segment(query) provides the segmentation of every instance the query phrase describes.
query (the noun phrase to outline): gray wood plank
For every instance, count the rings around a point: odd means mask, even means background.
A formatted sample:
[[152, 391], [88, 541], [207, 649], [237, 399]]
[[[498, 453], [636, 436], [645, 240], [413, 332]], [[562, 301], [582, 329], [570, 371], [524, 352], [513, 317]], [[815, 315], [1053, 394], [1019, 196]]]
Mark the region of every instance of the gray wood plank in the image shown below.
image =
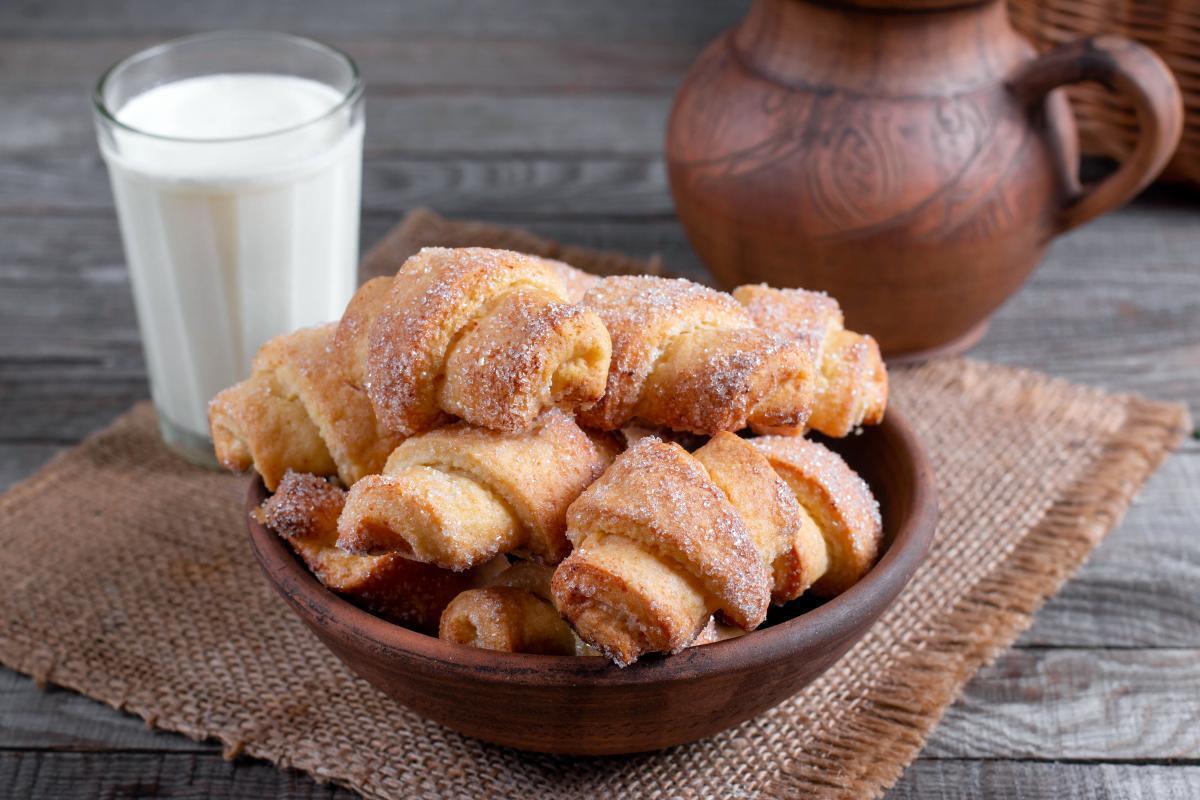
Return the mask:
[[[477, 88], [498, 92], [674, 91], [702, 42], [668, 38], [652, 42], [624, 39], [578, 42], [580, 31], [567, 31], [565, 36], [513, 39], [446, 38], [400, 34], [351, 34], [320, 38], [345, 51], [358, 63], [373, 98], [378, 94], [413, 93], [432, 94]], [[164, 40], [162, 35], [123, 36], [119, 34], [81, 38], [0, 38], [0, 91], [61, 89], [88, 93], [109, 65]]]
[[205, 2], [165, 3], [154, 0], [110, 0], [104, 3], [78, 3], [71, 0], [28, 0], [0, 4], [0, 31], [10, 36], [94, 37], [105, 34], [128, 35], [134, 33], [169, 34], [225, 28], [269, 28], [316, 35], [320, 37], [357, 33], [411, 37], [445, 37], [551, 39], [568, 36], [580, 41], [649, 41], [704, 42], [742, 17], [749, 0], [695, 0], [685, 3], [648, 3], [637, 0], [608, 0], [602, 3], [563, 3], [558, 0], [412, 0], [401, 3], [384, 0], [358, 0], [353, 4], [329, 3], [319, 0], [281, 0], [247, 3], [236, 0], [209, 0]]
[[0, 752], [0, 794], [12, 798], [52, 798], [56, 800], [93, 800], [101, 798], [149, 797], [176, 800], [198, 800], [211, 797], [229, 798], [233, 800], [263, 800], [267, 797], [294, 800], [349, 800], [360, 795], [331, 785], [319, 785], [304, 772], [277, 769], [266, 762], [242, 758], [226, 762], [218, 752], [187, 754], [173, 753], [97, 753], [16, 752]]
[[[1019, 649], [1008, 652], [975, 676], [935, 730], [923, 756], [935, 758], [1017, 758], [1033, 760], [1160, 761], [1200, 758], [1200, 649], [1118, 650], [1083, 648], [1070, 650]], [[63, 690], [40, 691], [27, 679], [0, 668], [0, 749], [113, 750], [143, 749], [194, 752], [208, 747], [177, 735], [146, 732], [138, 719]]]
[[[523, 222], [538, 216], [673, 217], [663, 161], [658, 156], [644, 157], [439, 156], [403, 157], [380, 154], [365, 157], [363, 173], [363, 208], [372, 213], [425, 205], [459, 217], [508, 215]], [[16, 154], [0, 162], [0, 214], [112, 214], [113, 201], [105, 168], [95, 148], [81, 154]]]
[[[287, 798], [294, 800], [325, 798], [341, 800], [359, 796], [332, 786], [320, 786], [305, 774], [242, 758], [226, 763], [218, 754], [82, 753], [0, 753], [0, 785], [14, 797], [52, 797], [61, 800], [90, 800], [97, 797], [149, 796], [179, 800], [215, 796], [248, 800]], [[1158, 765], [1056, 764], [1009, 761], [951, 761], [921, 759], [914, 763], [887, 796], [891, 800], [927, 800], [1020, 797], [1029, 800], [1089, 800], [1112, 797], [1152, 800], [1192, 800], [1200, 791], [1200, 767], [1188, 766], [1169, 768]], [[538, 787], [530, 787], [531, 796], [536, 796]]]
[[1200, 762], [1200, 651], [1193, 649], [1169, 650], [1088, 650], [1012, 650], [1002, 655], [993, 665], [979, 672], [967, 685], [961, 698], [949, 709], [922, 753], [927, 758], [1015, 758], [1035, 760], [1065, 760], [1128, 761], [1182, 759]]
[[892, 790], [886, 794], [887, 800], [991, 800], [997, 798], [1020, 798], [1024, 800], [1098, 800], [1102, 798], [1122, 798], [1126, 800], [1192, 800], [1200, 795], [1200, 766], [1186, 766], [1037, 763], [1014, 761], [952, 761], [921, 759], [912, 765]]
[[1075, 576], [1036, 614], [1033, 625], [1019, 640], [1020, 647], [1096, 647], [1125, 648], [1158, 647], [1200, 648], [1200, 533], [1200, 506], [1197, 502], [1197, 489], [1200, 485], [1200, 453], [1194, 452], [1169, 458], [1135, 500], [1124, 521], [1104, 541]]
[[0, 667], [0, 751], [16, 749], [83, 751], [139, 751], [209, 753], [220, 748], [215, 743], [194, 741], [184, 736], [151, 729], [138, 717], [117, 710], [77, 693], [57, 687], [37, 688], [32, 679]]
[[[55, 455], [67, 449], [68, 445], [42, 444], [0, 444], [0, 493], [15, 483], [31, 475], [50, 460]], [[0, 693], [3, 689], [3, 680], [0, 680]]]
[[[257, 800], [269, 798], [347, 800], [359, 795], [331, 786], [320, 786], [299, 771], [277, 770], [264, 762], [241, 759], [225, 763], [218, 754], [169, 754], [0, 753], [0, 784], [15, 797], [53, 797], [59, 800], [91, 800], [98, 797], [150, 796], [177, 800], [218, 796], [235, 800]], [[929, 800], [1021, 797], [1030, 800], [1093, 800], [1111, 797], [1145, 800], [1192, 800], [1200, 791], [1200, 766], [1168, 768], [1156, 765], [1048, 764], [1007, 761], [942, 761], [921, 759], [916, 762], [886, 796], [891, 800]], [[530, 787], [531, 795], [536, 797], [537, 787]]]
[[1139, 203], [1105, 217], [1055, 242], [1045, 261], [1025, 287], [1004, 306], [974, 356], [1028, 367], [1114, 389], [1138, 391], [1153, 396], [1191, 403], [1193, 417], [1200, 408], [1200, 212], [1198, 206], [1181, 203], [1169, 204], [1158, 200]]
[[[524, 94], [517, 98], [486, 92], [432, 96], [367, 94], [365, 146], [368, 152], [445, 153], [605, 154], [654, 155], [661, 151], [671, 93], [594, 93], [571, 95]], [[81, 91], [9, 91], [5, 93], [5, 111], [0, 117], [0, 152], [76, 154], [93, 150], [96, 145], [88, 93]]]

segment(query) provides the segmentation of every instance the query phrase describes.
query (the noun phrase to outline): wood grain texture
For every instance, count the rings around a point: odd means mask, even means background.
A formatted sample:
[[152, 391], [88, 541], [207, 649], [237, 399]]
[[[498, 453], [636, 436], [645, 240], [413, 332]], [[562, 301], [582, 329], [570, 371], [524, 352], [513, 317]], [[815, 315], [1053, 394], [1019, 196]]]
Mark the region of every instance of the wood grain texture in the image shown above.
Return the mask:
[[961, 699], [948, 710], [922, 755], [937, 758], [1022, 758], [1038, 760], [1063, 760], [1132, 761], [1150, 759], [1200, 762], [1200, 650], [1125, 650], [1081, 649], [1073, 650], [1015, 650], [1007, 652], [968, 684]]
[[[668, 218], [674, 213], [667, 193], [663, 163], [657, 156], [493, 156], [455, 155], [408, 157], [369, 154], [364, 163], [362, 207], [371, 213], [426, 205], [452, 216], [498, 215], [511, 208], [523, 222], [532, 216], [581, 217]], [[81, 155], [29, 154], [12, 156], [0, 164], [0, 214], [112, 214], [113, 203], [104, 166], [97, 151]]]
[[0, 30], [14, 36], [94, 37], [104, 35], [153, 34], [160, 39], [166, 35], [226, 28], [270, 28], [323, 37], [356, 33], [419, 38], [462, 37], [477, 39], [551, 39], [569, 35], [573, 41], [633, 41], [642, 43], [663, 40], [701, 45], [742, 16], [748, 0], [696, 0], [686, 3], [647, 3], [636, 0], [612, 0], [603, 3], [565, 4], [555, 0], [455, 0], [449, 9], [443, 0], [409, 0], [400, 4], [386, 0], [358, 0], [352, 12], [321, 0], [278, 0], [248, 4], [233, 0], [211, 0], [195, 3], [165, 3], [154, 0], [112, 0], [103, 4], [80, 4], [67, 0], [20, 0], [0, 5]]
[[[408, 33], [388, 35], [368, 32], [327, 36], [319, 33], [321, 39], [351, 54], [362, 70], [372, 96], [406, 93], [434, 94], [481, 89], [502, 93], [527, 92], [582, 92], [586, 91], [673, 92], [694, 56], [698, 44], [671, 37], [652, 42], [615, 38], [584, 43], [551, 36], [495, 39], [482, 44], [478, 39], [442, 36], [435, 39]], [[0, 50], [0, 86], [7, 90], [65, 89], [87, 92], [107, 67], [123, 58], [162, 41], [163, 35], [150, 34], [96, 38], [53, 38], [54, 33], [26, 38], [6, 38]]]
[[1125, 800], [1190, 800], [1200, 795], [1200, 766], [1186, 766], [1168, 768], [1158, 765], [1123, 765], [1030, 762], [1008, 760], [986, 761], [948, 761], [920, 759], [905, 774], [894, 789], [886, 795], [887, 800], [990, 800], [994, 798], [1020, 798], [1024, 800], [1097, 800], [1101, 798], [1121, 798]]
[[[149, 797], [192, 800], [217, 796], [231, 800], [349, 800], [359, 795], [330, 785], [319, 785], [303, 774], [243, 758], [227, 763], [215, 750], [209, 754], [12, 752], [0, 753], [0, 786], [14, 790], [13, 797], [45, 797], [57, 800], [92, 800], [99, 797]], [[1013, 761], [955, 761], [919, 759], [887, 796], [888, 800], [981, 800], [1018, 797], [1028, 800], [1093, 800], [1115, 796], [1132, 800], [1193, 800], [1200, 792], [1200, 767], [1185, 766], [1168, 769], [1155, 765], [1061, 764]]]
[[[659, 154], [670, 97], [669, 93], [590, 93], [568, 96], [526, 93], [517, 98], [474, 90], [468, 93], [437, 95], [367, 95], [365, 147], [368, 154], [397, 152], [431, 154], [461, 153], [586, 154]], [[5, 91], [5, 113], [0, 116], [0, 150], [12, 153], [90, 153], [96, 146], [87, 91]]]
[[309, 775], [293, 770], [280, 769], [264, 762], [245, 759], [226, 761], [216, 749], [206, 753], [125, 752], [95, 753], [71, 753], [36, 751], [0, 752], [0, 788], [11, 798], [53, 798], [57, 800], [86, 800], [137, 797], [191, 800], [213, 797], [247, 800], [274, 798], [293, 800], [349, 800], [359, 795], [330, 785], [318, 785]]

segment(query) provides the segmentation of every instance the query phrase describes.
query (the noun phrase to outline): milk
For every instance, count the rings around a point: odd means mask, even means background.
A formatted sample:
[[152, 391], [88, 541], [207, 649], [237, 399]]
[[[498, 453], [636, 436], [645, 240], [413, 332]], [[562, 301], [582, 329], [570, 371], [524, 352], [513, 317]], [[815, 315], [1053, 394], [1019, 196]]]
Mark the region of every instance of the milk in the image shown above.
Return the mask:
[[363, 124], [340, 105], [344, 95], [327, 85], [299, 77], [258, 73], [210, 75], [183, 79], [151, 88], [116, 109], [112, 141], [100, 140], [108, 163], [136, 304], [152, 392], [165, 434], [180, 433], [184, 439], [208, 440], [206, 404], [218, 391], [248, 376], [253, 355], [272, 336], [339, 317], [355, 288]]

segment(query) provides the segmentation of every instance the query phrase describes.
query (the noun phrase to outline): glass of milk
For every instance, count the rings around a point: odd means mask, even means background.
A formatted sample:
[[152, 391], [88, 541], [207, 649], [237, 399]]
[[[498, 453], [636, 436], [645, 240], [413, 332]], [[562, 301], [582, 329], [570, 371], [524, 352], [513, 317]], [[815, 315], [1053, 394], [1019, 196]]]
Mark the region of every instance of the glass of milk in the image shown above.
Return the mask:
[[271, 32], [231, 31], [181, 38], [141, 52], [116, 64], [100, 80], [94, 95], [94, 113], [101, 151], [108, 167], [129, 269], [152, 394], [163, 438], [171, 448], [193, 462], [215, 465], [206, 414], [207, 403], [218, 391], [248, 376], [255, 351], [271, 336], [339, 318], [356, 285], [363, 129], [362, 81], [355, 63], [341, 51], [307, 39]]

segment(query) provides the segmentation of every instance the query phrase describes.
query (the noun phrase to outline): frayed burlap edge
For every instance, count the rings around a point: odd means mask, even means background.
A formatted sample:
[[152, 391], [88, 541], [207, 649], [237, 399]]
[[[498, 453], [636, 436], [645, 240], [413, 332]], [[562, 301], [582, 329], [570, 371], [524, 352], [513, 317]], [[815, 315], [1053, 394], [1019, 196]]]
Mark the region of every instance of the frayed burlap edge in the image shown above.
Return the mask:
[[803, 797], [824, 800], [880, 796], [899, 779], [971, 676], [1006, 650], [1032, 623], [1034, 613], [1081, 567], [1092, 550], [1122, 518], [1139, 489], [1180, 442], [1192, 423], [1184, 406], [1159, 403], [1128, 395], [1126, 419], [1088, 468], [1062, 494], [999, 567], [972, 590], [948, 615], [955, 623], [931, 634], [911, 656], [897, 660], [850, 717], [822, 730], [800, 758], [785, 766], [781, 775], [763, 794], [772, 797]]

